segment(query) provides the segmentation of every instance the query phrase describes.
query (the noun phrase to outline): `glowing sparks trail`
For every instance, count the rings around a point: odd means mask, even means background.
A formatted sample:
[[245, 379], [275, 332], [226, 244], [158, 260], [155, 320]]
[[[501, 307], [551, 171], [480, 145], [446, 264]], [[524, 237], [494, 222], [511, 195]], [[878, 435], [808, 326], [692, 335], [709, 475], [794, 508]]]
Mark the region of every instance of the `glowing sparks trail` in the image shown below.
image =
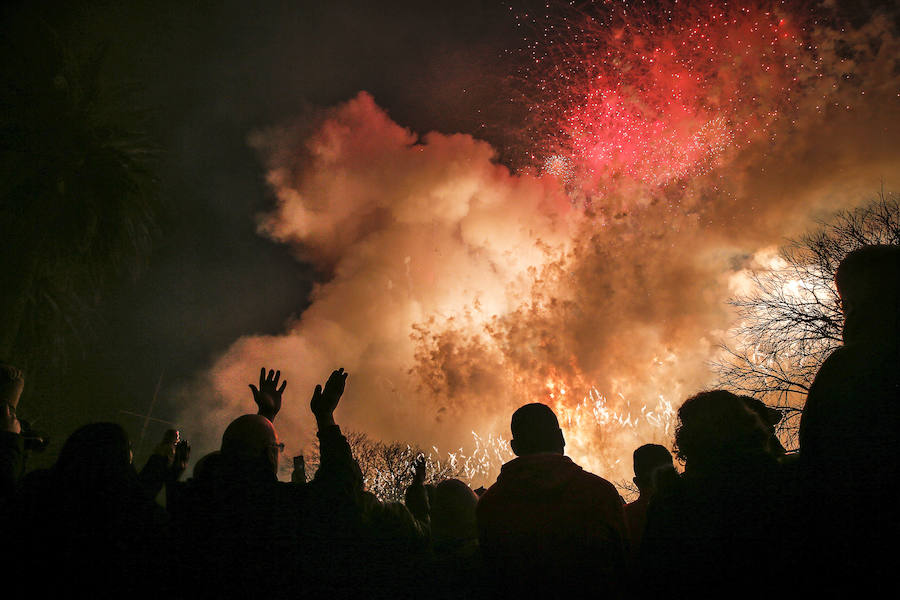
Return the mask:
[[708, 171], [729, 147], [773, 135], [772, 121], [793, 108], [792, 93], [818, 74], [819, 65], [814, 46], [807, 39], [803, 24], [812, 18], [788, 14], [786, 2], [773, 2], [766, 6], [717, 3], [701, 4], [674, 1], [666, 2], [604, 2], [560, 15], [518, 15], [519, 23], [535, 33], [528, 42], [529, 61], [524, 70], [525, 99], [534, 118], [535, 143], [548, 154], [568, 156], [584, 187], [606, 189], [625, 177], [654, 187]]
[[[616, 433], [636, 438], [666, 440], [672, 435], [676, 417], [676, 409], [670, 401], [660, 395], [654, 408], [643, 404], [637, 411], [633, 411], [627, 399], [619, 393], [617, 402], [611, 403], [593, 386], [580, 401], [573, 401], [569, 389], [561, 382], [548, 380], [546, 398], [535, 398], [545, 402], [553, 408], [558, 417], [567, 442], [567, 453], [574, 455], [581, 465], [590, 470], [608, 473], [621, 457], [608, 455], [596, 442], [598, 436], [614, 437]], [[504, 463], [514, 458], [507, 439], [494, 434], [479, 436], [474, 430], [472, 449], [468, 454], [461, 448], [452, 452], [441, 452], [436, 446], [428, 457], [435, 465], [435, 470], [441, 470], [446, 462], [451, 471], [458, 472], [462, 478], [475, 486], [483, 484], [488, 485]]]

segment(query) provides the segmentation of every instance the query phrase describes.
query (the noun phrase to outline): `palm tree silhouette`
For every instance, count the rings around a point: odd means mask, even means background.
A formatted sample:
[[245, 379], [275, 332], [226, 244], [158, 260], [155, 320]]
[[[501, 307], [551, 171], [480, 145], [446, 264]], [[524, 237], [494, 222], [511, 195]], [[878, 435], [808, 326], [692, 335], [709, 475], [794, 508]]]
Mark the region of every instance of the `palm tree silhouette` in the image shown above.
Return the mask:
[[17, 37], [21, 44], [5, 54], [7, 76], [0, 101], [0, 292], [0, 355], [24, 367], [36, 361], [65, 362], [66, 351], [89, 336], [103, 286], [113, 278], [136, 275], [151, 246], [159, 204], [154, 168], [155, 150], [145, 130], [148, 113], [129, 105], [129, 94], [121, 87], [110, 86], [101, 76], [105, 53], [101, 50], [78, 55], [42, 23]]

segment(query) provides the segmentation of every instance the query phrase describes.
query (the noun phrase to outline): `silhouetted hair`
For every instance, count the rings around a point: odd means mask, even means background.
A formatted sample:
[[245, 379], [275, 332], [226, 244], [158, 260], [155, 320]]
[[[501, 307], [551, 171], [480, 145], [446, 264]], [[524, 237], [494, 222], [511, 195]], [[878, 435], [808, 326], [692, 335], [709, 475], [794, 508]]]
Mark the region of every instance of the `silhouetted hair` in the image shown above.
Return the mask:
[[127, 434], [121, 426], [115, 423], [101, 422], [86, 425], [73, 432], [63, 445], [54, 468], [63, 481], [76, 486], [87, 488], [104, 485], [134, 475], [134, 470], [131, 464], [131, 447]]
[[641, 478], [647, 478], [651, 476], [654, 470], [660, 467], [673, 467], [673, 462], [672, 455], [668, 449], [663, 446], [656, 444], [645, 444], [636, 449], [633, 454], [633, 463], [635, 476]]
[[742, 398], [726, 390], [713, 390], [699, 393], [685, 401], [678, 412], [679, 423], [676, 429], [675, 444], [678, 457], [686, 461], [701, 461], [712, 460], [724, 454], [754, 448], [762, 448], [768, 436], [767, 432], [760, 426], [755, 416]]
[[221, 455], [220, 451], [213, 451], [200, 458], [194, 465], [192, 476], [197, 479], [207, 479], [215, 471], [216, 463], [221, 462]]
[[512, 415], [511, 427], [516, 455], [561, 451], [564, 444], [557, 417], [549, 407], [541, 403], [531, 403], [521, 407]]
[[[361, 504], [367, 526], [367, 532], [375, 541], [384, 543], [394, 551], [415, 551], [424, 549], [424, 537], [414, 517], [402, 503], [396, 502], [381, 503], [371, 492], [364, 492], [361, 499]], [[381, 547], [379, 551], [384, 551], [385, 547]]]
[[433, 534], [437, 537], [477, 538], [476, 509], [478, 498], [468, 485], [457, 479], [448, 479], [435, 486], [431, 507], [431, 522]]

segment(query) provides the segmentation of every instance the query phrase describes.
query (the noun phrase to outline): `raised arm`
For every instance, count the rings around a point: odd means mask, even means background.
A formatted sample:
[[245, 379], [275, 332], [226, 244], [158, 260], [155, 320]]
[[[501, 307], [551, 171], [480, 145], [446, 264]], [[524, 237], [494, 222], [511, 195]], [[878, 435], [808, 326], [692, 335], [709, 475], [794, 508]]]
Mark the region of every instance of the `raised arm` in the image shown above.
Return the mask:
[[24, 441], [21, 434], [22, 428], [16, 414], [18, 402], [24, 387], [24, 376], [20, 370], [10, 365], [0, 364], [0, 502], [12, 495], [15, 488], [17, 476], [22, 468], [24, 457]]
[[349, 445], [334, 420], [334, 411], [337, 407], [344, 391], [348, 374], [342, 368], [332, 372], [324, 387], [317, 384], [310, 402], [310, 407], [317, 423], [320, 452], [319, 467], [314, 478], [314, 482], [327, 482], [338, 483], [342, 488], [360, 492], [362, 488], [362, 478], [360, 469], [353, 457]]
[[326, 383], [324, 388], [320, 385], [316, 386], [310, 402], [310, 408], [316, 420], [319, 431], [329, 427], [335, 426], [333, 413], [339, 403], [345, 388], [348, 373], [345, 373], [343, 367], [332, 373]]
[[421, 453], [414, 461], [414, 470], [413, 483], [405, 490], [405, 502], [406, 506], [415, 518], [421, 523], [427, 525], [430, 521], [430, 505], [426, 488], [424, 484], [426, 475], [426, 457]]
[[146, 493], [154, 498], [165, 485], [177, 481], [185, 470], [190, 456], [190, 443], [186, 440], [181, 439], [179, 431], [174, 429], [170, 429], [165, 432], [162, 440], [156, 447], [139, 473], [139, 479]]
[[0, 406], [0, 457], [0, 506], [6, 500], [12, 497], [16, 486], [17, 476], [21, 468], [24, 452], [23, 438], [20, 434], [21, 428], [12, 406], [4, 402]]

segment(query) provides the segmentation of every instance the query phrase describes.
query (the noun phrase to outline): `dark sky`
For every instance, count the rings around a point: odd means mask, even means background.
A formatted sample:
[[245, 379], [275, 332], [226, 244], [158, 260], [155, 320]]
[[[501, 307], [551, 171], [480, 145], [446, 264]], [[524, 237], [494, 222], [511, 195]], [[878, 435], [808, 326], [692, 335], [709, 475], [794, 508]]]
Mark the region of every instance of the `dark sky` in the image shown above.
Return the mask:
[[[486, 133], [479, 126], [501, 100], [497, 84], [505, 72], [502, 54], [520, 40], [508, 8], [490, 0], [440, 3], [404, 2], [145, 2], [31, 3], [26, 11], [7, 7], [7, 27], [25, 27], [38, 18], [78, 51], [107, 45], [106, 78], [136, 87], [136, 101], [150, 108], [161, 159], [159, 173], [165, 207], [155, 248], [137, 282], [121, 281], [104, 291], [96, 339], [87, 342], [83, 356], [73, 356], [66, 372], [29, 373], [29, 378], [53, 377], [60, 393], [25, 396], [20, 412], [53, 435], [55, 450], [76, 426], [95, 420], [116, 420], [138, 437], [141, 421], [119, 411], [146, 412], [162, 374], [162, 392], [154, 416], [171, 419], [175, 411], [166, 401], [169, 392], [185, 382], [241, 335], [279, 332], [285, 320], [302, 312], [316, 273], [290, 256], [289, 250], [255, 234], [255, 215], [272, 204], [258, 158], [246, 141], [252, 131], [293, 119], [312, 106], [330, 106], [366, 89], [399, 122], [417, 131]], [[53, 457], [52, 450], [37, 465]]]

